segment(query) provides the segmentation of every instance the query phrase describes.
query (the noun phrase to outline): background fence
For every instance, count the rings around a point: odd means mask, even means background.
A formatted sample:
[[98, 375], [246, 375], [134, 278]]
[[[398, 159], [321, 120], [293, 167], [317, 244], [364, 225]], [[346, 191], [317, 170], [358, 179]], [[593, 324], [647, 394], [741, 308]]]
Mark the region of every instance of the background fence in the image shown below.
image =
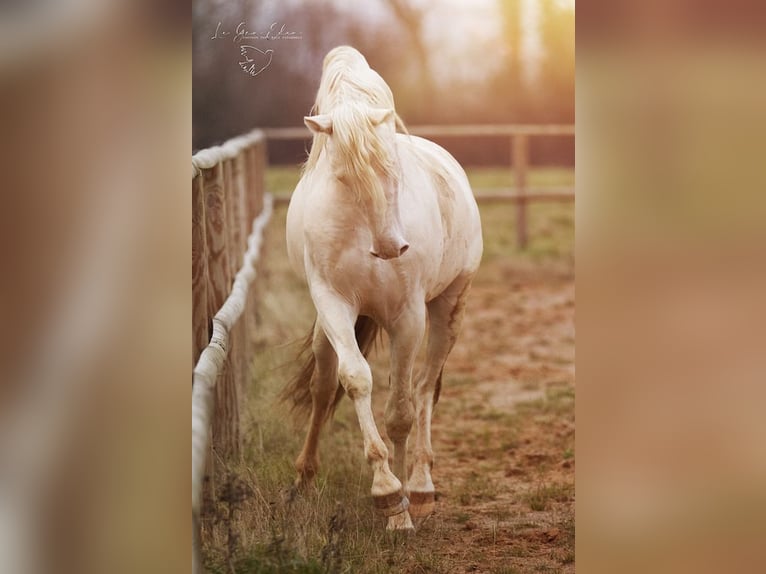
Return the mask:
[[193, 572], [200, 572], [200, 519], [203, 477], [212, 460], [207, 454], [211, 448], [223, 458], [229, 459], [240, 455], [240, 408], [250, 380], [249, 360], [254, 346], [255, 294], [250, 287], [255, 276], [255, 267], [260, 251], [263, 230], [271, 214], [271, 197], [265, 194], [266, 144], [263, 133], [258, 130], [231, 140], [220, 146], [201, 151], [192, 157], [192, 197], [193, 205], [192, 228], [192, 348], [193, 382], [192, 391], [192, 478]]
[[[527, 178], [530, 165], [530, 153], [529, 140], [533, 137], [573, 137], [575, 133], [575, 125], [511, 125], [424, 125], [407, 127], [411, 134], [428, 138], [479, 137], [490, 137], [509, 138], [511, 143], [510, 165], [513, 170], [515, 187], [511, 188], [473, 189], [478, 201], [510, 201], [516, 203], [516, 219], [517, 241], [519, 247], [526, 248], [528, 241], [527, 206], [530, 202], [545, 201], [574, 201], [574, 187], [557, 187], [529, 188]], [[267, 139], [273, 141], [309, 139], [312, 133], [305, 127], [293, 127], [289, 128], [268, 128], [263, 130]]]

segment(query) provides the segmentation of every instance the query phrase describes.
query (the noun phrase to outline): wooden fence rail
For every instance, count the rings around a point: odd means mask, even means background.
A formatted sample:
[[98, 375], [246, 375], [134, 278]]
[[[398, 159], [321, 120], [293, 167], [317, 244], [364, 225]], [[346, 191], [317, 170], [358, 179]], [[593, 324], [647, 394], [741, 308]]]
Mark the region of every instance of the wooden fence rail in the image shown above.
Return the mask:
[[256, 130], [246, 135], [230, 140], [223, 145], [201, 151], [192, 157], [192, 299], [193, 303], [192, 322], [192, 474], [193, 572], [200, 572], [200, 518], [203, 483], [210, 448], [226, 460], [238, 456], [240, 447], [240, 408], [249, 380], [249, 362], [254, 345], [254, 292], [250, 287], [256, 273], [255, 266], [260, 252], [263, 232], [272, 212], [272, 197], [265, 193], [266, 142], [263, 132]]
[[[514, 175], [515, 187], [511, 189], [474, 189], [478, 201], [511, 201], [516, 203], [516, 217], [517, 244], [524, 249], [528, 243], [527, 205], [532, 202], [547, 201], [574, 201], [574, 187], [542, 188], [529, 188], [527, 177], [530, 164], [529, 138], [547, 136], [570, 137], [575, 135], [575, 125], [522, 125], [518, 124], [504, 125], [478, 125], [432, 125], [410, 126], [408, 129], [411, 134], [429, 138], [442, 137], [506, 137], [511, 139], [511, 165]], [[310, 138], [312, 133], [305, 127], [288, 127], [286, 128], [267, 128], [263, 130], [267, 139], [273, 141], [297, 140]]]

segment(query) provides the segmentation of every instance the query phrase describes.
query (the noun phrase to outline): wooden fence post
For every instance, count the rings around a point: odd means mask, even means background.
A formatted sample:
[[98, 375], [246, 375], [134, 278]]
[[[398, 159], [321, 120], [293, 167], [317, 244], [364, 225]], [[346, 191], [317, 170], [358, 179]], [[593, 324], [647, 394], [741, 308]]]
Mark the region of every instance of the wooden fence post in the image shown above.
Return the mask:
[[192, 201], [193, 205], [192, 220], [192, 310], [193, 331], [192, 336], [192, 369], [196, 364], [202, 351], [208, 344], [211, 332], [210, 317], [208, 310], [208, 300], [207, 287], [208, 279], [206, 233], [205, 204], [205, 195], [202, 175], [198, 175], [192, 182]]
[[520, 249], [526, 249], [528, 241], [527, 216], [527, 172], [529, 160], [528, 136], [525, 134], [515, 134], [512, 139], [512, 158], [515, 183], [518, 196], [517, 209], [517, 242]]
[[246, 197], [248, 225], [250, 225], [258, 214], [256, 191], [256, 181], [257, 173], [255, 145], [250, 145], [244, 152], [247, 193]]
[[[244, 150], [246, 181], [246, 194], [245, 198], [248, 217], [248, 230], [252, 225], [253, 221], [260, 213], [262, 209], [262, 201], [264, 170], [263, 161], [258, 157], [261, 152], [260, 146], [264, 146], [266, 142], [256, 140]], [[251, 358], [256, 347], [257, 335], [256, 331], [257, 321], [255, 314], [258, 297], [258, 283], [256, 282], [248, 293], [244, 320], [246, 333], [245, 337], [246, 345], [246, 357]], [[250, 373], [250, 363], [249, 359], [245, 371], [249, 381]]]
[[[215, 315], [227, 299], [232, 282], [229, 241], [228, 217], [227, 196], [225, 188], [225, 170], [222, 163], [218, 163], [213, 168], [203, 171], [205, 195], [206, 226], [208, 249], [208, 311], [210, 318]], [[216, 403], [212, 426], [213, 446], [223, 457], [239, 453], [239, 411], [238, 390], [228, 356], [227, 360], [216, 384]]]
[[256, 202], [257, 212], [260, 213], [263, 208], [263, 199], [265, 191], [265, 175], [268, 164], [267, 147], [265, 138], [262, 138], [256, 142], [254, 147], [255, 157], [255, 177], [256, 184], [255, 188], [256, 194]]

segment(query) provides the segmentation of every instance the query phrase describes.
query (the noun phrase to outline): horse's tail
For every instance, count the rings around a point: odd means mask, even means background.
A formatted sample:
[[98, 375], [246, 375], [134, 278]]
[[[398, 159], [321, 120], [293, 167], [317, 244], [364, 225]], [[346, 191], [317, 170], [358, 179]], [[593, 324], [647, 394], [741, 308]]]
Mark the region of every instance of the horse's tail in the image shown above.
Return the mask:
[[[306, 419], [310, 415], [312, 407], [312, 398], [310, 386], [315, 371], [316, 363], [312, 348], [314, 325], [302, 343], [298, 356], [298, 360], [302, 359], [303, 363], [300, 370], [289, 382], [280, 394], [281, 400], [291, 403], [291, 410], [300, 417]], [[359, 316], [355, 324], [355, 336], [359, 348], [365, 358], [369, 355], [380, 332], [378, 324], [371, 318], [364, 316]], [[338, 384], [334, 401], [327, 414], [327, 420], [332, 417], [337, 406], [344, 394], [343, 386]]]

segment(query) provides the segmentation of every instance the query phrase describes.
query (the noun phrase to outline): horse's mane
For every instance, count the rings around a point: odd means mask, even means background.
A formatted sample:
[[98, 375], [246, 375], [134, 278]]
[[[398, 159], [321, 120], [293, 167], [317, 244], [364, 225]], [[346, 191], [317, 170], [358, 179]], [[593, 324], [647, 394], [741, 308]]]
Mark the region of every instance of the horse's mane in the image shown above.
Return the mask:
[[[391, 90], [379, 74], [370, 68], [364, 56], [354, 48], [347, 46], [333, 48], [324, 58], [322, 75], [312, 114], [333, 113], [333, 133], [348, 173], [352, 173], [358, 180], [357, 193], [366, 188], [376, 202], [380, 199], [380, 185], [374, 173], [373, 168], [392, 177], [396, 177], [393, 159], [376, 133], [373, 125], [365, 112], [365, 108], [378, 108], [394, 110], [396, 125], [399, 131], [406, 133], [404, 123], [395, 111], [394, 99]], [[326, 144], [328, 135], [323, 133], [315, 133], [308, 159], [304, 166], [305, 172], [315, 167]]]

